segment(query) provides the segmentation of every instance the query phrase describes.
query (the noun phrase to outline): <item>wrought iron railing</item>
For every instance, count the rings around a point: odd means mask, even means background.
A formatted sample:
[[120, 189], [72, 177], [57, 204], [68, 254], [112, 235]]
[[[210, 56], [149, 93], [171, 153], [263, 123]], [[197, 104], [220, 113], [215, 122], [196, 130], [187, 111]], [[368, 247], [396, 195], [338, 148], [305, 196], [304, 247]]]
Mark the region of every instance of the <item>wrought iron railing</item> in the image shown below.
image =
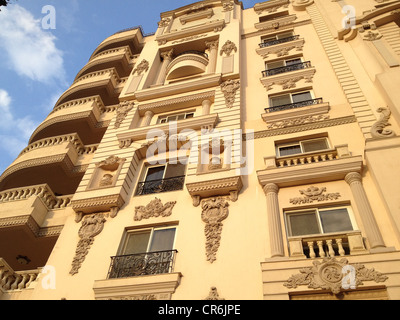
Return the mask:
[[262, 48], [274, 45], [288, 42], [292, 41], [297, 40], [299, 39], [299, 35], [295, 35], [286, 38], [278, 39], [267, 41], [264, 42], [259, 44], [259, 47]]
[[161, 251], [144, 253], [128, 255], [124, 255], [111, 257], [111, 263], [108, 275], [108, 279], [130, 277], [168, 273], [173, 272], [174, 263], [177, 250], [170, 250], [166, 251]]
[[185, 176], [180, 176], [164, 179], [147, 181], [138, 183], [138, 187], [135, 195], [142, 195], [158, 193], [172, 191], [182, 190], [184, 185]]
[[272, 69], [262, 71], [263, 78], [264, 77], [266, 77], [284, 73], [299, 70], [309, 68], [311, 67], [311, 62], [309, 61], [305, 62], [304, 62], [291, 65], [287, 66], [280, 67]]
[[292, 109], [304, 107], [312, 105], [315, 105], [323, 103], [323, 99], [321, 98], [316, 98], [318, 99], [307, 100], [299, 102], [288, 104], [277, 106], [266, 108], [265, 107], [265, 112], [269, 113], [274, 112]]

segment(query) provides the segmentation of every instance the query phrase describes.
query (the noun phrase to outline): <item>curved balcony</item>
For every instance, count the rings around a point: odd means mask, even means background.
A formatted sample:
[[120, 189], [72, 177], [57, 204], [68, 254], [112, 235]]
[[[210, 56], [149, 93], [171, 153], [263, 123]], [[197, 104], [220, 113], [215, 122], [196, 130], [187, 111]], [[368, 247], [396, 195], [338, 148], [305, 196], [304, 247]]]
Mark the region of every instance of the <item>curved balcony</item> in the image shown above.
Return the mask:
[[55, 107], [72, 100], [81, 99], [87, 97], [99, 95], [105, 105], [113, 105], [119, 103], [118, 97], [121, 90], [120, 85], [124, 80], [120, 77], [115, 67], [110, 69], [102, 70], [86, 74], [75, 81], [68, 90], [63, 93], [55, 105]]
[[131, 71], [132, 71], [134, 55], [132, 54], [129, 46], [123, 46], [125, 47], [114, 48], [104, 51], [100, 53], [95, 56], [80, 70], [76, 76], [75, 81], [86, 74], [106, 69], [115, 68], [118, 74], [122, 77], [128, 77]]
[[109, 117], [105, 107], [100, 96], [94, 96], [75, 100], [57, 106], [39, 126], [33, 132], [29, 142], [31, 144], [39, 140], [51, 137], [70, 134], [76, 132], [82, 140], [85, 145], [95, 144], [100, 142], [106, 130], [107, 121]]
[[187, 51], [180, 54], [168, 65], [167, 70], [167, 80], [171, 80], [195, 75], [200, 74], [206, 72], [206, 69], [209, 62], [208, 55], [202, 52], [196, 51]]
[[143, 36], [140, 27], [136, 27], [128, 30], [124, 30], [116, 33], [102, 41], [98, 47], [94, 51], [90, 59], [91, 60], [99, 54], [108, 50], [124, 46], [129, 46], [130, 50], [133, 54], [137, 54], [141, 52], [143, 45]]
[[0, 190], [5, 190], [33, 185], [48, 184], [54, 194], [63, 195], [74, 194], [94, 153], [96, 146], [85, 146], [76, 133], [71, 135], [55, 137], [38, 141], [32, 144], [22, 151], [19, 157], [8, 167], [0, 177]]

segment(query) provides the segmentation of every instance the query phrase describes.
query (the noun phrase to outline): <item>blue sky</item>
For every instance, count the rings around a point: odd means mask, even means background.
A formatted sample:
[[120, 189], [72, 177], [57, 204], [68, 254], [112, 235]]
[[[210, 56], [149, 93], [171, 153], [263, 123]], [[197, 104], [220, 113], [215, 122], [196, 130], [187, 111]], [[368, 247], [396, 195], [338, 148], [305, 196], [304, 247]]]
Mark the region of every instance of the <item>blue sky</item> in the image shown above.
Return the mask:
[[[102, 0], [15, 0], [6, 8], [2, 7], [0, 14], [0, 175], [26, 146], [33, 130], [42, 122], [52, 109], [59, 96], [71, 85], [77, 73], [87, 62], [92, 53], [102, 40], [120, 30], [141, 25], [146, 33], [155, 32], [161, 13], [195, 2], [191, 0], [153, 0], [149, 1], [123, 0], [106, 1]], [[54, 20], [47, 20], [52, 12], [48, 11], [46, 6], [51, 6], [55, 9], [55, 29], [43, 28]], [[259, 1], [245, 0], [243, 4], [245, 8], [251, 7]]]

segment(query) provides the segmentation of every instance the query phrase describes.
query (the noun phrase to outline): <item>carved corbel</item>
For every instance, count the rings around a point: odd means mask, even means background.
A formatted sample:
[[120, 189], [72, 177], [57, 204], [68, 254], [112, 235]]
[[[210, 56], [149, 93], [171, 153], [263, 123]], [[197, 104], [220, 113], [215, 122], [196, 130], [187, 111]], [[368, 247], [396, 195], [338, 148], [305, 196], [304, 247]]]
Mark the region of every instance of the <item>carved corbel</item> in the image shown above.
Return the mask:
[[389, 110], [385, 108], [379, 108], [378, 107], [377, 112], [381, 113], [381, 118], [373, 125], [371, 129], [371, 133], [374, 138], [384, 138], [391, 137], [395, 135], [392, 130], [385, 129], [386, 127], [390, 125], [389, 121], [391, 114], [390, 110]]

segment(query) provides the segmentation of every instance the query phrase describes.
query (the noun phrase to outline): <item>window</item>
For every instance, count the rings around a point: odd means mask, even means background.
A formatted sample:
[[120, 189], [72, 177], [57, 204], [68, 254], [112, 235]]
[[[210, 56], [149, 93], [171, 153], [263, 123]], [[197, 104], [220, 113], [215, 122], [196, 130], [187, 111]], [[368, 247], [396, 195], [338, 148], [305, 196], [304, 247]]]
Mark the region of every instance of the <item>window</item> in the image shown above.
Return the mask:
[[301, 236], [345, 232], [354, 230], [353, 223], [350, 216], [348, 207], [329, 207], [327, 208], [319, 208], [303, 210], [302, 211], [286, 212], [286, 220], [288, 236]]
[[176, 251], [173, 249], [175, 240], [176, 230], [176, 226], [170, 226], [166, 227], [156, 227], [130, 231], [126, 233], [122, 249], [121, 254], [112, 258], [112, 262], [108, 278], [119, 278], [146, 275], [167, 273], [172, 272], [173, 264]]
[[305, 62], [304, 63], [302, 58], [296, 58], [288, 60], [283, 60], [271, 62], [266, 62], [265, 67], [266, 70], [262, 71], [263, 77], [266, 77], [284, 73], [309, 68], [311, 67], [311, 62], [309, 61]]
[[291, 66], [302, 63], [302, 59], [300, 58], [294, 58], [296, 59], [287, 60], [283, 60], [274, 62], [266, 63], [266, 69], [269, 70], [287, 66]]
[[294, 108], [314, 104], [314, 100], [316, 100], [315, 103], [320, 103], [319, 99], [313, 99], [313, 94], [309, 91], [305, 91], [303, 92], [293, 93], [289, 93], [284, 95], [274, 96], [269, 98], [269, 102], [270, 108], [278, 110], [284, 110], [287, 108]]
[[271, 36], [262, 37], [260, 46], [261, 48], [270, 46], [282, 43], [288, 42], [294, 40], [296, 40], [300, 37], [298, 36], [294, 36], [293, 32], [291, 31], [289, 32], [287, 32]]
[[329, 149], [329, 144], [327, 138], [323, 137], [325, 138], [321, 138], [306, 140], [299, 141], [278, 145], [277, 146], [277, 151], [278, 157], [281, 157], [305, 153], [318, 151], [325, 150]]
[[165, 165], [160, 165], [148, 167], [145, 167], [145, 171], [144, 180], [138, 184], [136, 195], [141, 195], [157, 193], [171, 191], [182, 190], [183, 188], [185, 178], [186, 166], [187, 165], [179, 163], [175, 164], [169, 163]]
[[167, 123], [173, 121], [177, 121], [192, 118], [194, 117], [194, 111], [190, 111], [190, 112], [183, 113], [171, 115], [163, 116], [158, 117], [157, 122], [157, 124], [162, 123]]

